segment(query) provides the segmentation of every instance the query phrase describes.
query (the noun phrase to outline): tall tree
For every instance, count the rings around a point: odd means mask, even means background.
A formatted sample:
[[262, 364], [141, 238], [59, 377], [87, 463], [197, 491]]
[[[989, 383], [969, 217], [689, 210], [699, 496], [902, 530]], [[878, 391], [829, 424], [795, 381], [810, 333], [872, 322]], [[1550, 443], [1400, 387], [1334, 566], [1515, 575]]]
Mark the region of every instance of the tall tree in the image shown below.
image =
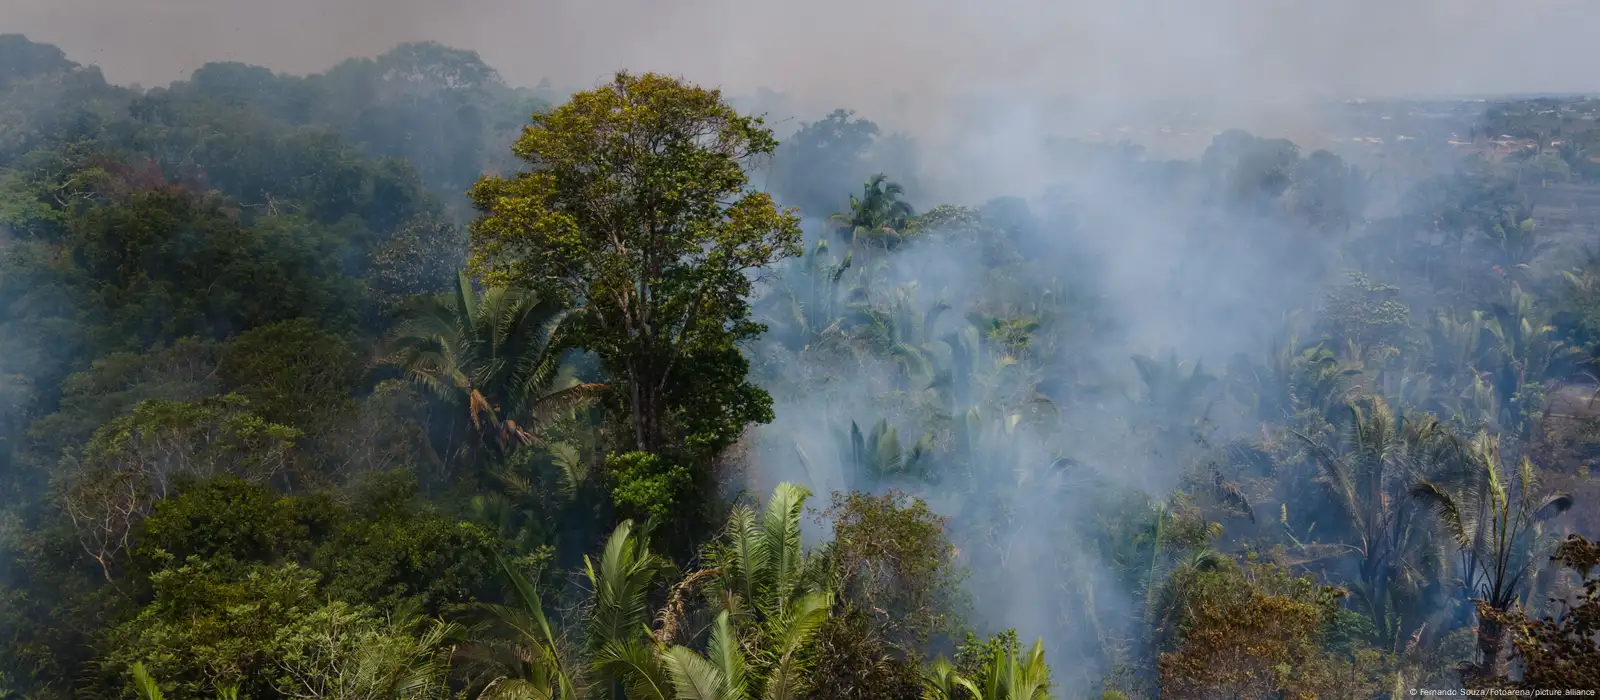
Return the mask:
[[768, 194], [748, 191], [745, 164], [773, 152], [777, 143], [759, 118], [739, 115], [719, 94], [663, 75], [618, 73], [612, 83], [577, 95], [558, 109], [536, 116], [512, 150], [533, 168], [531, 172], [483, 179], [470, 193], [482, 214], [472, 225], [473, 261], [494, 281], [524, 283], [582, 303], [588, 308], [583, 344], [598, 354], [610, 372], [620, 378], [637, 448], [657, 453], [674, 442], [716, 451], [731, 443], [746, 424], [771, 420], [770, 397], [744, 380], [748, 365], [735, 344], [764, 330], [749, 318], [752, 273], [800, 252], [798, 215], [778, 208]]
[[816, 122], [802, 124], [798, 131], [785, 141], [775, 154], [768, 176], [771, 190], [786, 203], [797, 206], [807, 216], [826, 216], [832, 212], [839, 196], [870, 175], [874, 159], [869, 157], [881, 134], [878, 126], [870, 121], [858, 118], [850, 110], [838, 109]]

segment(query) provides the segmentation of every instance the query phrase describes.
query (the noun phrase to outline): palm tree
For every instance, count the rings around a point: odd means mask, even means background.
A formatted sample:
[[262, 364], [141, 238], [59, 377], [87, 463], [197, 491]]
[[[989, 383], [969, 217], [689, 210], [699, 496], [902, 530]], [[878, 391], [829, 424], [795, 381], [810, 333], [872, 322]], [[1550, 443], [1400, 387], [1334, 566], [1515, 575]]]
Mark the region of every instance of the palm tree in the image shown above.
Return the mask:
[[1258, 366], [1245, 355], [1236, 356], [1230, 364], [1226, 378], [1234, 396], [1242, 402], [1253, 405], [1257, 419], [1264, 422], [1285, 421], [1301, 422], [1314, 418], [1318, 423], [1330, 420], [1337, 407], [1344, 405], [1360, 382], [1361, 368], [1340, 361], [1336, 353], [1321, 343], [1308, 346], [1302, 343], [1297, 325], [1298, 311], [1284, 315], [1284, 329], [1274, 336], [1265, 366]]
[[[1454, 539], [1462, 555], [1462, 586], [1484, 607], [1501, 614], [1519, 604], [1533, 572], [1554, 543], [1543, 530], [1542, 524], [1571, 508], [1574, 499], [1566, 493], [1541, 493], [1534, 464], [1525, 456], [1514, 472], [1504, 473], [1499, 437], [1482, 431], [1468, 445], [1466, 457], [1467, 472], [1453, 485], [1422, 481], [1411, 490], [1413, 496], [1430, 505], [1438, 512], [1440, 525]], [[1490, 678], [1500, 674], [1503, 627], [1493, 616], [1479, 615], [1478, 644], [1482, 659], [1479, 670]]]
[[838, 334], [845, 320], [839, 308], [845, 296], [841, 293], [843, 277], [852, 265], [852, 256], [848, 254], [840, 261], [834, 263], [826, 241], [818, 241], [808, 254], [793, 262], [783, 274], [780, 289], [758, 302], [775, 330], [774, 336], [795, 352], [803, 351], [826, 337]]
[[499, 558], [500, 568], [512, 585], [515, 605], [481, 604], [482, 608], [491, 613], [502, 634], [468, 647], [463, 655], [478, 665], [490, 669], [489, 678], [477, 697], [483, 700], [576, 700], [583, 676], [581, 667], [572, 661], [564, 642], [557, 634], [544, 613], [542, 599], [529, 581], [503, 558]]
[[[714, 573], [705, 587], [706, 600], [718, 616], [713, 629], [712, 652], [730, 693], [744, 686], [748, 695], [727, 695], [721, 697], [796, 697], [803, 689], [805, 678], [801, 650], [831, 613], [833, 583], [825, 555], [806, 554], [801, 540], [800, 521], [809, 492], [803, 485], [779, 483], [759, 517], [753, 509], [744, 506], [734, 509], [722, 539], [708, 548], [705, 559]], [[674, 647], [667, 659], [680, 698], [713, 696], [686, 694], [685, 684], [702, 664], [690, 660], [686, 648]], [[744, 640], [740, 646], [754, 650], [749, 659], [731, 657], [724, 651], [735, 638]], [[744, 682], [736, 682], [734, 669], [743, 669]]]
[[630, 685], [661, 687], [659, 676], [647, 652], [647, 644], [654, 641], [648, 634], [651, 617], [648, 598], [657, 576], [668, 565], [665, 560], [651, 552], [643, 533], [635, 533], [632, 521], [624, 521], [612, 532], [598, 562], [585, 556], [585, 575], [590, 585], [590, 599], [587, 609], [586, 646], [600, 694], [616, 698], [638, 696], [637, 692], [625, 694]]
[[1578, 352], [1577, 348], [1568, 346], [1559, 337], [1546, 312], [1538, 308], [1532, 295], [1513, 285], [1509, 304], [1496, 304], [1493, 308], [1493, 319], [1485, 323], [1494, 340], [1485, 369], [1491, 373], [1496, 394], [1500, 402], [1499, 424], [1525, 438], [1535, 433], [1536, 413], [1543, 408], [1544, 383], [1560, 362]]
[[1465, 313], [1441, 313], [1431, 321], [1428, 336], [1427, 376], [1442, 379], [1442, 386], [1432, 387], [1434, 395], [1426, 397], [1426, 405], [1471, 431], [1495, 423], [1499, 413], [1495, 389], [1487, 380], [1489, 374], [1481, 369], [1492, 364], [1485, 362], [1492, 354], [1488, 346], [1496, 339], [1491, 328], [1495, 323], [1484, 312], [1475, 310]]
[[[626, 520], [613, 532], [599, 558], [584, 560], [591, 593], [585, 608], [585, 644], [570, 649], [545, 616], [540, 599], [526, 579], [502, 560], [501, 565], [513, 586], [519, 606], [485, 606], [509, 635], [474, 646], [469, 653], [491, 671], [480, 697], [502, 700], [573, 700], [584, 695], [655, 700], [697, 700], [794, 699], [804, 692], [807, 669], [802, 651], [831, 613], [833, 598], [825, 557], [804, 554], [798, 525], [808, 493], [803, 487], [780, 483], [760, 519], [747, 507], [736, 508], [722, 541], [709, 548], [705, 559], [712, 567], [692, 573], [675, 586], [666, 606], [655, 616], [660, 628], [651, 633], [649, 595], [666, 561], [649, 551], [645, 538]], [[709, 636], [709, 657], [674, 642], [683, 613], [685, 591], [703, 583], [716, 618]]]
[[1151, 454], [1157, 459], [1181, 462], [1191, 459], [1190, 448], [1206, 440], [1209, 412], [1215, 401], [1206, 395], [1216, 378], [1205, 371], [1201, 362], [1179, 361], [1175, 354], [1170, 354], [1164, 363], [1143, 354], [1131, 357], [1143, 386], [1141, 394], [1133, 399], [1136, 430], [1146, 434]]
[[850, 196], [849, 211], [834, 214], [829, 220], [855, 245], [875, 244], [885, 250], [891, 249], [900, 237], [899, 232], [914, 214], [912, 207], [903, 200], [904, 188], [899, 184], [888, 180], [887, 175], [880, 173], [872, 176], [864, 183], [862, 197]]
[[852, 335], [864, 358], [885, 358], [899, 369], [894, 378], [896, 389], [905, 390], [925, 384], [933, 379], [932, 333], [936, 330], [940, 316], [951, 308], [942, 301], [934, 303], [927, 311], [920, 314], [915, 311], [916, 282], [895, 287], [885, 304], [881, 306], [862, 301], [851, 304]]
[[[735, 631], [728, 611], [721, 612], [713, 623], [707, 657], [683, 646], [675, 646], [663, 652], [662, 659], [677, 700], [792, 700], [804, 695], [808, 670], [802, 651], [828, 618], [832, 601], [827, 594], [811, 594], [802, 598], [779, 617], [768, 620], [761, 630], [741, 640]], [[753, 653], [746, 659], [746, 648]]]
[[532, 294], [505, 287], [492, 287], [480, 293], [464, 273], [459, 273], [457, 289], [430, 300], [397, 327], [389, 341], [389, 351], [381, 361], [398, 367], [411, 379], [443, 401], [464, 409], [482, 442], [502, 450], [535, 442], [539, 424], [594, 399], [605, 385], [578, 382], [564, 375], [561, 354], [566, 347], [561, 332], [564, 322], [577, 311]]
[[[654, 562], [642, 545], [625, 534], [614, 535], [598, 568], [592, 562], [587, 568], [594, 589], [589, 646], [595, 655], [595, 671], [634, 698], [696, 700], [794, 699], [804, 693], [807, 661], [801, 652], [831, 613], [833, 598], [825, 558], [804, 553], [798, 527], [808, 493], [802, 486], [780, 483], [760, 517], [748, 506], [735, 509], [722, 540], [707, 549], [708, 567], [684, 578], [659, 616], [660, 630], [646, 636], [644, 594]], [[681, 619], [683, 591], [700, 584], [715, 615], [706, 656], [674, 642]]]
[[587, 694], [616, 697], [637, 696], [632, 691], [653, 681], [659, 687], [666, 687], [647, 626], [650, 619], [648, 593], [667, 562], [649, 551], [647, 542], [631, 521], [623, 521], [612, 531], [598, 560], [585, 556], [585, 574], [591, 586], [584, 613], [586, 620], [585, 644], [572, 647], [546, 617], [541, 598], [530, 582], [502, 557], [499, 564], [512, 586], [516, 605], [481, 605], [490, 613], [500, 633], [468, 649], [466, 656], [489, 670], [488, 679], [478, 697], [488, 700], [573, 700]]
[[1044, 648], [1042, 639], [1020, 655], [1003, 645], [998, 646], [984, 667], [984, 676], [970, 679], [958, 672], [950, 662], [942, 657], [933, 662], [925, 672], [924, 679], [925, 697], [929, 700], [1047, 700], [1051, 698], [1049, 668], [1044, 659]]
[[[939, 347], [944, 350], [936, 357], [943, 366], [937, 370], [929, 387], [936, 393], [945, 410], [954, 416], [960, 416], [972, 409], [982, 407], [1011, 406], [1022, 407], [1048, 400], [1037, 393], [1037, 377], [1027, 370], [1019, 357], [998, 338], [985, 332], [979, 325], [970, 323], [941, 336]], [[998, 326], [991, 325], [989, 330], [994, 331]]]
[[1212, 569], [1221, 556], [1211, 544], [1222, 536], [1221, 524], [1204, 521], [1193, 507], [1190, 497], [1179, 492], [1171, 503], [1159, 501], [1152, 505], [1150, 529], [1134, 540], [1136, 544], [1146, 540], [1151, 548], [1151, 556], [1143, 573], [1140, 593], [1144, 600], [1143, 620], [1160, 635], [1165, 630], [1168, 635], [1176, 633], [1165, 624], [1171, 617], [1174, 607], [1182, 600], [1181, 589], [1184, 582], [1190, 579], [1193, 573]]
[[[159, 685], [150, 674], [142, 662], [136, 662], [131, 666], [132, 683], [135, 694], [138, 700], [164, 700], [165, 696]], [[238, 700], [237, 686], [225, 686], [218, 690], [217, 696], [219, 700]]]
[[1359, 557], [1359, 583], [1354, 586], [1355, 597], [1364, 606], [1380, 633], [1396, 639], [1401, 631], [1389, 598], [1389, 583], [1411, 538], [1414, 512], [1404, 495], [1415, 482], [1431, 475], [1447, 461], [1455, 442], [1448, 430], [1431, 415], [1413, 419], [1395, 411], [1381, 397], [1371, 397], [1362, 402], [1351, 403], [1348, 426], [1337, 445], [1326, 445], [1298, 432], [1293, 433], [1308, 445], [1330, 496], [1343, 519], [1350, 550]]
[[[928, 469], [933, 450], [933, 435], [928, 433], [911, 445], [902, 444], [897, 429], [890, 426], [885, 418], [880, 420], [864, 433], [857, 422], [852, 420], [848, 431], [835, 429], [834, 434], [846, 489], [869, 491], [880, 484], [904, 477], [927, 479], [930, 475]], [[817, 476], [812, 459], [797, 441], [793, 446], [802, 466], [816, 484]]]
[[908, 448], [903, 447], [896, 429], [889, 426], [886, 420], [881, 419], [864, 435], [856, 421], [852, 421], [849, 436], [845, 463], [850, 469], [856, 489], [869, 489], [876, 484], [902, 475], [925, 476], [924, 470], [933, 450], [932, 435], [926, 434]]
[[705, 558], [718, 573], [707, 586], [707, 598], [714, 611], [731, 613], [735, 625], [782, 617], [807, 597], [826, 593], [831, 589], [825, 557], [804, 552], [800, 535], [800, 522], [810, 491], [803, 486], [785, 483], [777, 486], [761, 514], [746, 506], [735, 508], [722, 538], [709, 547]]

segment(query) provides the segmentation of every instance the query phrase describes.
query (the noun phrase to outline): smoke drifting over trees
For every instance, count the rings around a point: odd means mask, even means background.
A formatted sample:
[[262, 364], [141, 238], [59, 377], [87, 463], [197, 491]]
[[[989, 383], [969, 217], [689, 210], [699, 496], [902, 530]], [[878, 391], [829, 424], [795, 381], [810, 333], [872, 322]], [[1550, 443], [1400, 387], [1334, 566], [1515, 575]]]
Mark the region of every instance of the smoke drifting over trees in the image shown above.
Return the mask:
[[1582, 2], [1343, 4], [1208, 3], [511, 3], [13, 3], [0, 36], [0, 539], [0, 696], [764, 698], [1388, 697], [1418, 687], [1581, 687], [1596, 535], [1600, 265], [1591, 258], [1600, 205], [1600, 98], [1460, 96], [1595, 88], [1576, 56], [1600, 18]]

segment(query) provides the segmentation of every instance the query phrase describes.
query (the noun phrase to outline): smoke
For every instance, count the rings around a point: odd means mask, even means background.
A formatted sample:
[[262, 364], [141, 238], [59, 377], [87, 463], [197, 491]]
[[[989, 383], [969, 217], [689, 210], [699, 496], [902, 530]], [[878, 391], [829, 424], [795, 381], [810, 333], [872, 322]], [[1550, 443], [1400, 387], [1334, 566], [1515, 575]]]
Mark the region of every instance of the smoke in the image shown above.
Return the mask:
[[61, 46], [77, 60], [99, 64], [111, 81], [165, 85], [209, 61], [236, 60], [298, 74], [319, 71], [347, 57], [375, 55], [402, 41], [433, 40], [478, 51], [513, 84], [532, 86], [548, 76], [562, 89], [585, 89], [616, 69], [666, 71], [743, 95], [768, 86], [788, 97], [788, 117], [811, 118], [845, 104], [891, 129], [913, 134], [927, 148], [928, 196], [943, 201], [977, 201], [1038, 185], [1037, 137], [1130, 129], [1151, 145], [1182, 116], [1190, 137], [1172, 146], [1192, 156], [1215, 132], [1231, 126], [1309, 144], [1328, 135], [1322, 101], [1404, 95], [1600, 90], [1578, 53], [1600, 29], [1600, 14], [1582, 0], [1420, 0], [1398, 4], [1372, 0], [1325, 2], [1133, 0], [1127, 2], [1012, 0], [897, 0], [796, 2], [701, 0], [664, 3], [641, 0], [467, 0], [449, 3], [420, 0], [286, 0], [274, 3], [192, 0], [8, 0], [0, 10], [0, 27]]
[[[1260, 355], [1286, 310], [1310, 306], [1336, 271], [1301, 266], [1321, 253], [1297, 248], [1292, 221], [1245, 207], [1214, 207], [1218, 188], [1192, 192], [1171, 183], [1226, 184], [1226, 164], [1166, 166], [1155, 160], [1101, 159], [1064, 155], [1059, 138], [1075, 136], [1160, 140], [1168, 131], [1188, 138], [1170, 149], [1193, 156], [1229, 126], [1312, 145], [1337, 138], [1344, 125], [1325, 108], [1327, 101], [1380, 96], [1582, 91], [1599, 88], [1579, 53], [1600, 30], [1600, 13], [1584, 0], [1450, 0], [1313, 2], [1152, 0], [903, 0], [790, 2], [609, 0], [424, 2], [133, 0], [7, 0], [0, 27], [59, 45], [77, 60], [100, 64], [110, 80], [156, 84], [176, 79], [209, 60], [236, 60], [296, 73], [318, 71], [348, 56], [378, 54], [398, 42], [425, 39], [477, 50], [514, 85], [549, 77], [565, 88], [585, 88], [617, 68], [671, 72], [742, 95], [766, 86], [788, 97], [786, 116], [813, 119], [840, 105], [917, 139], [921, 172], [890, 174], [919, 180], [918, 203], [980, 204], [1004, 194], [1028, 200], [1027, 222], [1013, 228], [946, 226], [904, 251], [851, 260], [860, 289], [819, 287], [832, 273], [797, 265], [766, 289], [765, 312], [774, 319], [829, 306], [821, 325], [778, 327], [755, 350], [754, 372], [775, 397], [778, 420], [755, 434], [754, 485], [760, 493], [780, 479], [805, 481], [820, 493], [861, 485], [853, 450], [880, 422], [897, 431], [900, 464], [912, 459], [924, 434], [949, 466], [930, 481], [890, 478], [867, 484], [903, 484], [953, 519], [982, 624], [1047, 638], [1058, 674], [1082, 686], [1108, 661], [1100, 654], [1113, 619], [1131, 616], [1134, 593], [1108, 562], [1096, 520], [1116, 493], [1167, 494], [1199, 452], [1196, 431], [1225, 437], [1243, 425], [1193, 425], [1205, 409], [1168, 390], [1192, 365], [1155, 379], [1135, 373], [1132, 355], [1219, 365], [1236, 352]], [[1013, 348], [975, 333], [973, 315], [994, 319], [1031, 318], [1048, 326], [1054, 346]], [[863, 356], [839, 341], [830, 322], [872, 309], [884, 315], [868, 322], [890, 352]], [[828, 235], [826, 224], [810, 221], [812, 244]], [[823, 263], [841, 263], [838, 242]]]
[[1327, 3], [1289, 3], [1266, 0], [1134, 0], [1127, 2], [1004, 0], [997, 2], [899, 0], [792, 2], [714, 0], [662, 3], [643, 0], [471, 0], [447, 3], [422, 0], [289, 0], [268, 4], [231, 0], [9, 0], [0, 11], [0, 25], [62, 46], [72, 56], [99, 63], [113, 80], [161, 83], [181, 77], [208, 60], [238, 60], [292, 72], [318, 71], [345, 57], [378, 53], [401, 41], [427, 39], [478, 50], [514, 82], [530, 84], [545, 76], [579, 87], [616, 68], [666, 70], [740, 91], [766, 85], [821, 101], [879, 109], [900, 93], [926, 103], [967, 96], [976, 89], [1049, 98], [1092, 96], [1105, 103], [1152, 99], [1255, 105], [1318, 98], [1427, 93], [1585, 90], [1597, 87], [1577, 52], [1600, 24], [1600, 17], [1583, 0], [1420, 0], [1399, 4], [1368, 0]]

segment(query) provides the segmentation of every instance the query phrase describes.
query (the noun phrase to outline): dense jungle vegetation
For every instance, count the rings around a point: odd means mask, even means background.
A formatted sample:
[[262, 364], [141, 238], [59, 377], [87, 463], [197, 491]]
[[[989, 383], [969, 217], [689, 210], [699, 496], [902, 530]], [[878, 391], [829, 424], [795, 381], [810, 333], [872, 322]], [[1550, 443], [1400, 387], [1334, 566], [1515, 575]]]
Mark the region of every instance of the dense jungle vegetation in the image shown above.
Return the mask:
[[657, 74], [623, 74], [577, 95], [509, 88], [473, 53], [418, 43], [302, 78], [218, 62], [165, 89], [120, 88], [53, 47], [0, 35], [0, 639], [0, 698], [696, 698], [705, 699], [1378, 698], [1424, 688], [1600, 689], [1600, 493], [1590, 469], [1599, 455], [1600, 259], [1589, 257], [1581, 206], [1545, 218], [1551, 197], [1590, 186], [1583, 102], [1491, 104], [1482, 128], [1536, 141], [1509, 154], [1473, 153], [1405, 179], [1283, 141], [1225, 131], [1198, 160], [1158, 160], [1127, 144], [1054, 143], [1042, 152], [1063, 176], [1044, 196], [959, 206], [920, 201], [914, 144], [842, 109], [779, 139], [721, 93]]

